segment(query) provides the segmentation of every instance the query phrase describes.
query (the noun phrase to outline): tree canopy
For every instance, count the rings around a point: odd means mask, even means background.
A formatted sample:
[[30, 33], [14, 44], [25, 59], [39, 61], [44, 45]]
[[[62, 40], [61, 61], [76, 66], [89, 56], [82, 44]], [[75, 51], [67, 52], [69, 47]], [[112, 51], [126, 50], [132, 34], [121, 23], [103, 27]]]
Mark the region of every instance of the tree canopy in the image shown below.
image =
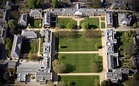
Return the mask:
[[52, 4], [53, 8], [58, 8], [58, 0], [52, 0]]
[[70, 21], [67, 25], [66, 27], [69, 29], [76, 29], [77, 27], [76, 23], [74, 21]]
[[100, 0], [95, 0], [91, 1], [93, 2], [93, 7], [96, 8], [100, 8], [101, 6], [102, 5]]
[[6, 38], [6, 48], [7, 50], [11, 50], [12, 46], [12, 39], [10, 38]]
[[81, 25], [82, 28], [85, 29], [89, 29], [89, 23], [87, 22], [83, 22]]
[[111, 81], [107, 80], [105, 80], [101, 82], [101, 86], [111, 86]]
[[16, 20], [12, 19], [8, 21], [8, 25], [11, 29], [15, 29], [17, 27], [17, 23]]
[[137, 52], [137, 48], [135, 44], [131, 43], [127, 43], [124, 48], [124, 50], [125, 54], [129, 56], [130, 57], [135, 56], [133, 55]]
[[12, 18], [17, 20], [18, 19], [20, 15], [19, 11], [13, 11], [12, 10], [11, 15]]
[[31, 9], [36, 8], [40, 8], [41, 6], [41, 0], [28, 0], [28, 7]]
[[52, 63], [53, 69], [56, 73], [61, 73], [65, 71], [66, 69], [65, 63], [64, 65], [61, 61], [60, 63], [56, 58]]
[[6, 38], [6, 42], [5, 45], [7, 52], [8, 57], [10, 57], [10, 53], [12, 46], [12, 39], [10, 38]]
[[101, 36], [101, 31], [88, 30], [86, 30], [83, 34], [84, 37], [89, 38], [100, 38]]

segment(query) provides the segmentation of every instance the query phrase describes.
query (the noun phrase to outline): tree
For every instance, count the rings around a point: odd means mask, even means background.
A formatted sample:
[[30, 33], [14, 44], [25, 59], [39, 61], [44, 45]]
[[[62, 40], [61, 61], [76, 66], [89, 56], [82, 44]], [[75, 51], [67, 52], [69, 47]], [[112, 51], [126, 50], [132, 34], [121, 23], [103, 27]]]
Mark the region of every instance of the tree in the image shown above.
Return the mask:
[[81, 25], [82, 28], [85, 29], [89, 29], [89, 23], [87, 22], [83, 22]]
[[101, 37], [101, 33], [103, 32], [100, 31], [88, 30], [86, 30], [85, 32], [84, 30], [83, 36], [87, 38], [100, 38]]
[[29, 57], [28, 55], [30, 61], [33, 60], [33, 54], [31, 53], [29, 53]]
[[137, 28], [137, 24], [136, 21], [133, 25], [133, 28]]
[[36, 0], [28, 0], [28, 7], [31, 9], [35, 8]]
[[111, 86], [111, 81], [109, 80], [105, 80], [101, 82], [101, 86]]
[[65, 71], [66, 69], [65, 63], [64, 65], [61, 61], [60, 63], [56, 58], [52, 63], [53, 68], [54, 72], [59, 73], [61, 73]]
[[99, 47], [98, 43], [96, 43], [95, 46], [96, 49], [100, 48]]
[[18, 19], [20, 15], [19, 11], [12, 11], [11, 13], [11, 17], [14, 19], [18, 20]]
[[59, 81], [61, 82], [58, 82], [57, 86], [65, 86], [65, 82], [63, 81]]
[[11, 29], [15, 29], [17, 25], [17, 24], [16, 20], [12, 19], [8, 21], [8, 25]]
[[124, 48], [124, 52], [126, 56], [127, 55], [129, 57], [135, 56], [133, 55], [137, 52], [137, 48], [135, 44], [131, 43], [127, 43]]
[[39, 8], [42, 6], [41, 1], [42, 0], [37, 0], [36, 3], [36, 7]]
[[102, 5], [101, 0], [92, 0], [93, 6], [95, 8], [100, 8]]
[[58, 8], [58, 0], [52, 0], [52, 4], [53, 8]]
[[7, 51], [7, 56], [10, 57], [10, 53], [12, 46], [12, 39], [10, 38], [6, 38], [5, 42], [6, 41], [5, 45], [6, 44], [5, 46]]
[[12, 39], [10, 38], [6, 38], [6, 48], [7, 50], [11, 50], [12, 46]]
[[76, 23], [74, 21], [70, 21], [67, 25], [66, 28], [71, 29], [76, 29], [77, 27]]

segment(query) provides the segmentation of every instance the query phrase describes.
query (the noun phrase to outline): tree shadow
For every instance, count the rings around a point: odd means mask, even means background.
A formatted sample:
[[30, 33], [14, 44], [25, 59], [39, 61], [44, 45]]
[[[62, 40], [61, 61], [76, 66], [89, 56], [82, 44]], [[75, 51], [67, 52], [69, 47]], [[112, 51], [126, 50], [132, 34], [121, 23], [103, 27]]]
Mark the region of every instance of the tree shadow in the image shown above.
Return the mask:
[[103, 48], [103, 46], [99, 45], [101, 46], [98, 46], [99, 49]]
[[66, 64], [66, 70], [63, 72], [68, 73], [73, 72], [76, 68], [76, 67], [70, 64]]
[[93, 28], [99, 28], [95, 25], [90, 25], [89, 27], [90, 29]]
[[61, 48], [67, 48], [69, 46], [65, 45], [62, 45]]
[[58, 82], [61, 81], [61, 77], [62, 76], [58, 75]]
[[55, 38], [55, 50], [59, 51], [58, 46], [59, 48], [59, 38]]

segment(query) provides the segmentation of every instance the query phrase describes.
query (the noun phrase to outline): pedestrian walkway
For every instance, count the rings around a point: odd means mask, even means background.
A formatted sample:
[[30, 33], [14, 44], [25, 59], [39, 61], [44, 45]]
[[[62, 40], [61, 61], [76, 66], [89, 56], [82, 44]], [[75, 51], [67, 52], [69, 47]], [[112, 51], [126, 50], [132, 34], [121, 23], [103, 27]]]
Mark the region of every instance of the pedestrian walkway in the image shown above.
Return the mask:
[[100, 76], [102, 74], [100, 73], [58, 73], [58, 75], [63, 76], [87, 76], [92, 75], [96, 75]]
[[41, 38], [39, 38], [39, 42], [38, 53], [37, 53], [39, 57], [40, 55], [40, 50], [41, 46], [40, 48], [41, 44]]
[[60, 54], [98, 54], [98, 51], [72, 51], [70, 52], [57, 52]]

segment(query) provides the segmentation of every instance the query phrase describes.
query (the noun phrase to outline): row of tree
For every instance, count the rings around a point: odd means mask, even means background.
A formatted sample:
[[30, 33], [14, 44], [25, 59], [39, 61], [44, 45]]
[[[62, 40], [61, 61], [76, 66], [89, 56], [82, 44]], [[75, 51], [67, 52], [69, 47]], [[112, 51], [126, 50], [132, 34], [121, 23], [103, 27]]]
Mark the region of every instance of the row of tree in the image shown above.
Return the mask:
[[[102, 3], [101, 0], [86, 0], [88, 4], [89, 1], [91, 3], [87, 6], [91, 7], [98, 8], [102, 7]], [[68, 0], [66, 1], [67, 0], [64, 1], [52, 0], [52, 4], [53, 8], [57, 8], [62, 7], [59, 5], [63, 2], [67, 2], [62, 4], [67, 4], [68, 2]]]
[[12, 47], [12, 42], [13, 42], [11, 38], [6, 38], [5, 43], [6, 41], [5, 45], [6, 44], [5, 46], [7, 51], [7, 56], [10, 57], [10, 55]]
[[100, 38], [102, 36], [102, 32], [99, 30], [94, 30], [88, 29], [90, 30], [87, 30], [83, 32], [80, 33], [76, 31], [58, 31], [54, 33], [54, 36], [57, 38], [78, 38], [82, 36], [86, 38]]
[[41, 0], [28, 0], [28, 7], [31, 9], [37, 8], [41, 8], [42, 4], [41, 5]]
[[57, 31], [59, 32], [55, 32], [54, 35], [56, 38], [77, 38], [81, 36], [82, 35], [78, 32], [76, 31]]

